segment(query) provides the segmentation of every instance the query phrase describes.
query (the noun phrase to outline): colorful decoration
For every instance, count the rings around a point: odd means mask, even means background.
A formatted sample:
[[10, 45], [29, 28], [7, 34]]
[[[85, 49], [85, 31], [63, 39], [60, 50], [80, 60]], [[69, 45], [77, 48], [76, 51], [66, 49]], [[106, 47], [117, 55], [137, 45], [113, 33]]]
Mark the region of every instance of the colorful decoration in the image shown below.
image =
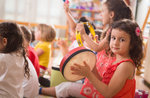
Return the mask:
[[137, 36], [140, 36], [140, 33], [141, 31], [139, 27], [138, 28], [137, 26], [135, 31]]

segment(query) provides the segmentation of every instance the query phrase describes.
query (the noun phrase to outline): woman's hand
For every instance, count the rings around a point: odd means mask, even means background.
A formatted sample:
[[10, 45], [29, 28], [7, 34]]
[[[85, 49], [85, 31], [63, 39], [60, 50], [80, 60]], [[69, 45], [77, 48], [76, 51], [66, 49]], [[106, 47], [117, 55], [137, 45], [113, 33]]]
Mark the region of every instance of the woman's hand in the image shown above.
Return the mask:
[[84, 62], [84, 66], [76, 63], [75, 62], [74, 66], [71, 66], [72, 74], [83, 76], [88, 77], [90, 75], [91, 71], [91, 70], [88, 64], [84, 61], [83, 64]]

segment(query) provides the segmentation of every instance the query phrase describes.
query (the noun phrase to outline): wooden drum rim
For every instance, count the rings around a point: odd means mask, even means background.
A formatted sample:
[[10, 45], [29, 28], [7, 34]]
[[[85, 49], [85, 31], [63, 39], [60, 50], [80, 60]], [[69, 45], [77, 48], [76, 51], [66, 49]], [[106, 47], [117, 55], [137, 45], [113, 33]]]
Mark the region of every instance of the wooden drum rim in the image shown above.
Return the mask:
[[60, 70], [64, 77], [64, 69], [66, 65], [70, 60], [71, 58], [78, 54], [82, 52], [88, 51], [94, 53], [94, 52], [90, 50], [85, 48], [86, 47], [78, 47], [72, 50], [66, 55], [65, 55], [60, 64]]

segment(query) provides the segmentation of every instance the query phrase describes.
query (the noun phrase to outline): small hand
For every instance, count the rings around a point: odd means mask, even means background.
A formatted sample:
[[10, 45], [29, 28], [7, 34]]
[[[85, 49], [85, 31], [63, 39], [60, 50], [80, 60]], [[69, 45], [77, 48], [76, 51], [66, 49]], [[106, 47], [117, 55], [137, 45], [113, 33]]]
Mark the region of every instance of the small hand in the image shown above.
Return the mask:
[[66, 41], [62, 40], [58, 40], [58, 42], [57, 43], [60, 48], [67, 48], [67, 44]]
[[91, 72], [89, 65], [84, 61], [83, 64], [84, 62], [84, 66], [83, 66], [79, 64], [75, 63], [74, 66], [71, 66], [72, 74], [83, 76], [87, 77]]
[[67, 14], [69, 11], [69, 4], [68, 3], [64, 3], [64, 9]]
[[76, 31], [79, 31], [81, 35], [84, 34], [86, 34], [85, 30], [84, 25], [83, 23], [78, 23], [76, 26]]
[[111, 31], [113, 29], [109, 28], [106, 33], [106, 35], [104, 39], [109, 40], [109, 35], [110, 37]]

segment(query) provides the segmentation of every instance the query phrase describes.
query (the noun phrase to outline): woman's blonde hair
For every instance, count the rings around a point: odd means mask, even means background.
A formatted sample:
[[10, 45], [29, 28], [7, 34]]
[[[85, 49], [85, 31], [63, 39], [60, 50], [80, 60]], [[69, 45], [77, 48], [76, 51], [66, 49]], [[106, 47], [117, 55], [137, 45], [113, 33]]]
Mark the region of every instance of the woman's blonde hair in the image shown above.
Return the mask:
[[56, 32], [53, 27], [45, 24], [39, 24], [37, 27], [38, 29], [41, 33], [41, 40], [44, 41], [51, 42], [55, 39], [56, 33]]

